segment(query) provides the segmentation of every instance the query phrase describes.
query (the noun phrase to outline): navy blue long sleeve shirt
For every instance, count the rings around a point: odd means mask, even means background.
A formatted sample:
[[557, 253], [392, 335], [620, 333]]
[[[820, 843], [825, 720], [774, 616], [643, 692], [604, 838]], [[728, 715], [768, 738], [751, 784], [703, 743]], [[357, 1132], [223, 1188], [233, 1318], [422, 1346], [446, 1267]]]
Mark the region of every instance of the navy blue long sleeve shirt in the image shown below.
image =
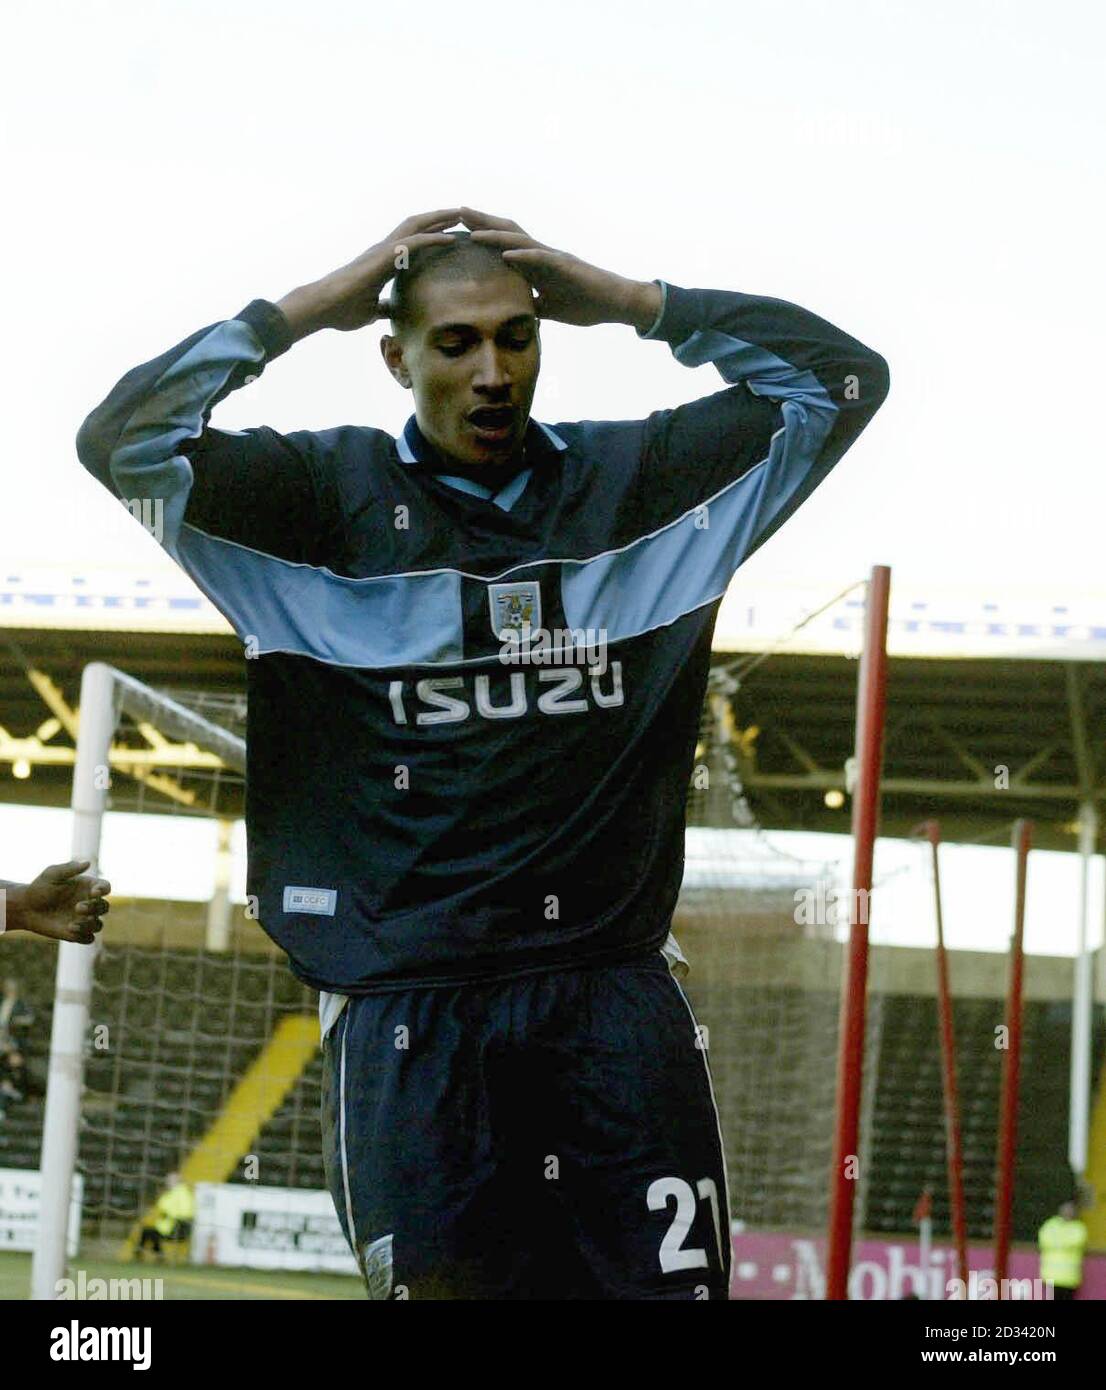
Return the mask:
[[640, 337], [666, 343], [684, 366], [714, 365], [726, 386], [696, 401], [631, 421], [528, 422], [524, 466], [499, 492], [447, 474], [412, 417], [400, 437], [364, 425], [281, 434], [264, 426], [235, 432], [210, 427], [211, 410], [292, 345], [289, 326], [275, 305], [256, 299], [232, 319], [208, 326], [124, 377], [81, 427], [76, 446], [82, 464], [139, 516], [138, 500], [159, 507], [161, 543], [226, 617], [244, 644], [249, 691], [247, 784], [248, 892], [257, 899], [259, 921], [308, 984], [343, 994], [511, 975], [637, 955], [664, 943], [682, 879], [685, 807], [718, 607], [733, 573], [810, 495], [872, 417], [889, 389], [885, 359], [811, 312], [782, 300], [660, 282], [665, 301], [657, 323]]

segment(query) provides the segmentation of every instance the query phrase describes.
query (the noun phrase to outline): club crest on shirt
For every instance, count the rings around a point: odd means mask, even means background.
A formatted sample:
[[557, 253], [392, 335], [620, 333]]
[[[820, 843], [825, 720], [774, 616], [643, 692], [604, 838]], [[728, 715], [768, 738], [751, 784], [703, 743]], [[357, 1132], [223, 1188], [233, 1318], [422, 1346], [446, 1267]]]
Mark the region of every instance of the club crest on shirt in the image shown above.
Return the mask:
[[538, 581], [520, 581], [511, 583], [489, 584], [490, 621], [493, 635], [500, 640], [524, 640], [528, 630], [532, 632], [542, 626], [540, 585]]

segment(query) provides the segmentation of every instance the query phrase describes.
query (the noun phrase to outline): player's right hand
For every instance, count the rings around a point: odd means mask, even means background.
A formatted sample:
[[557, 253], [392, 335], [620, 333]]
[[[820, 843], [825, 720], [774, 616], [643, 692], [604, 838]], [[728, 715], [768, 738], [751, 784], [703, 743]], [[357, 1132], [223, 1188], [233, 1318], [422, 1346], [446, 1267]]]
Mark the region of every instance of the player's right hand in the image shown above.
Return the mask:
[[314, 286], [325, 306], [320, 315], [322, 326], [349, 332], [389, 315], [389, 305], [380, 299], [382, 290], [404, 264], [404, 258], [423, 246], [449, 243], [453, 238], [444, 230], [460, 221], [460, 208], [433, 211], [408, 217], [379, 242], [349, 264], [327, 276]]

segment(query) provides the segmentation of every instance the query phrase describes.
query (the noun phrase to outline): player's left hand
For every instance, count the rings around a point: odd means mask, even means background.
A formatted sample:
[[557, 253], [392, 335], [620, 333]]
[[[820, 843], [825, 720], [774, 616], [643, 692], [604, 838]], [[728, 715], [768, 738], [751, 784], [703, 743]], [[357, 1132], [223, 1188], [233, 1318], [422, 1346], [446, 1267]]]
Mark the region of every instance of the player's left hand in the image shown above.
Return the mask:
[[630, 280], [587, 263], [569, 253], [551, 248], [530, 237], [516, 222], [462, 206], [460, 218], [473, 235], [471, 239], [500, 248], [505, 262], [521, 272], [537, 292], [535, 311], [539, 317], [579, 326], [616, 322], [648, 327], [656, 315], [660, 292], [652, 283]]
[[48, 866], [31, 883], [27, 884], [22, 895], [21, 925], [27, 930], [52, 939], [91, 945], [102, 926], [102, 917], [110, 908], [106, 895], [111, 891], [110, 883], [105, 879], [85, 873], [92, 861], [70, 861], [62, 864]]

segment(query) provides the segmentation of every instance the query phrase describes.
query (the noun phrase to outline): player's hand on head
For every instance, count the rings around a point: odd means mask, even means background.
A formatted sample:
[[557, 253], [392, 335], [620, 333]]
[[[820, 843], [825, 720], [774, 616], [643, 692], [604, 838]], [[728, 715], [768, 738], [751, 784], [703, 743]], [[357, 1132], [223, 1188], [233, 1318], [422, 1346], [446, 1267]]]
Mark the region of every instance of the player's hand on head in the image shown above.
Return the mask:
[[505, 263], [522, 273], [537, 293], [535, 310], [539, 317], [579, 326], [592, 326], [603, 323], [629, 321], [629, 303], [635, 283], [585, 262], [570, 253], [554, 249], [532, 238], [514, 221], [462, 207], [461, 215], [474, 240], [500, 249]]
[[318, 325], [344, 331], [356, 330], [390, 314], [389, 303], [381, 298], [384, 287], [407, 262], [415, 251], [427, 246], [449, 244], [452, 238], [445, 230], [460, 221], [460, 208], [436, 210], [407, 217], [387, 235], [347, 265], [333, 272], [311, 287], [316, 299], [323, 302]]
[[396, 271], [406, 267], [415, 251], [428, 246], [449, 244], [452, 239], [446, 230], [460, 221], [460, 208], [449, 208], [408, 216], [378, 243], [338, 273], [343, 293], [332, 326], [345, 331], [358, 328], [389, 315], [391, 306], [381, 297], [384, 286], [395, 277]]
[[48, 866], [25, 888], [23, 923], [26, 929], [48, 938], [91, 945], [103, 924], [102, 919], [111, 907], [106, 898], [112, 888], [106, 879], [85, 872], [90, 866], [90, 861], [70, 861]]
[[466, 228], [473, 232], [488, 230], [510, 232], [526, 235], [525, 230], [515, 221], [483, 212], [463, 205], [459, 210], [460, 218]]

